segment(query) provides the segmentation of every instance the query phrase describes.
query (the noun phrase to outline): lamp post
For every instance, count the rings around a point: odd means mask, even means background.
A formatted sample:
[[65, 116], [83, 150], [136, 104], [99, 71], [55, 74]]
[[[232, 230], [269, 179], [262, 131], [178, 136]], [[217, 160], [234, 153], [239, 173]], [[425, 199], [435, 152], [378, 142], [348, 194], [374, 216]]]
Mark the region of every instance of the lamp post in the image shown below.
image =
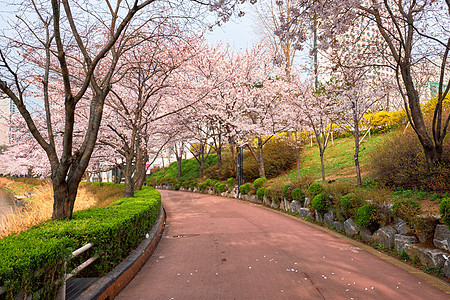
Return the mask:
[[231, 147], [235, 147], [236, 148], [237, 156], [237, 169], [238, 189], [237, 194], [238, 198], [240, 196], [240, 192], [239, 187], [242, 185], [243, 181], [243, 146], [237, 146], [237, 145], [233, 138], [231, 138], [229, 143], [231, 144]]

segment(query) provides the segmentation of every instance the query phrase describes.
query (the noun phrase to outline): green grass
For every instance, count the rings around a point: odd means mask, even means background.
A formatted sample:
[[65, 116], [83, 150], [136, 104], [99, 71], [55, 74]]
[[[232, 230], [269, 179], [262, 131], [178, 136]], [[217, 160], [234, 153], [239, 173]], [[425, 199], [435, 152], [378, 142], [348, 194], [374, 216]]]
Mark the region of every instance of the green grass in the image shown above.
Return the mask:
[[[182, 166], [182, 173], [181, 180], [183, 181], [199, 177], [199, 165], [196, 159], [183, 159], [181, 164]], [[165, 176], [163, 170], [156, 172], [149, 177], [151, 178], [161, 178], [165, 177], [174, 178], [178, 178], [178, 169], [177, 162], [172, 162], [169, 166], [165, 168]], [[209, 155], [205, 162], [205, 169], [216, 164], [217, 164], [217, 155]]]
[[[337, 177], [355, 177], [356, 172], [354, 168], [354, 140], [353, 136], [334, 140], [334, 145], [330, 142], [325, 151], [324, 157], [325, 173], [325, 179], [329, 176]], [[306, 145], [301, 155], [300, 170], [300, 177], [307, 175], [311, 175], [316, 179], [321, 179], [321, 167], [319, 151], [317, 144], [313, 143], [312, 148], [310, 143]], [[363, 172], [367, 158], [366, 154], [370, 152], [374, 147], [378, 143], [390, 133], [384, 134], [373, 135], [369, 138], [367, 135], [360, 145], [359, 158], [361, 168]], [[293, 179], [297, 177], [297, 170], [296, 168], [288, 173], [286, 179]]]

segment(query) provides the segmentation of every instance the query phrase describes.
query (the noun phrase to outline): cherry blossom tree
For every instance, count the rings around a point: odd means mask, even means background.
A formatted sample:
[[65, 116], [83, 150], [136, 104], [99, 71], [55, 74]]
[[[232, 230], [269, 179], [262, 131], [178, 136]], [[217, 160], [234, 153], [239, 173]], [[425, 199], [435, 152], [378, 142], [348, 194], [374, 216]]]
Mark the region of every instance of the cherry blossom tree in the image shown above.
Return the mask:
[[[32, 0], [23, 2], [19, 8], [17, 21], [5, 30], [1, 40], [2, 44], [0, 55], [0, 89], [13, 100], [32, 135], [45, 152], [50, 164], [54, 195], [54, 211], [51, 219], [70, 219], [79, 183], [88, 165], [95, 146], [103, 114], [104, 101], [111, 91], [111, 81], [120, 57], [126, 49], [128, 39], [133, 36], [133, 31], [150, 19], [157, 18], [161, 10], [173, 12], [174, 15], [182, 14], [185, 19], [197, 16], [200, 11], [192, 8], [210, 9], [218, 15], [218, 21], [227, 21], [234, 11], [238, 11], [238, 1], [176, 1], [136, 0], [132, 1], [120, 0], [113, 4], [109, 0], [93, 3], [82, 1], [53, 0], [49, 1]], [[38, 127], [26, 102], [30, 92], [29, 81], [30, 73], [40, 77], [43, 107], [45, 107], [46, 125], [43, 131]], [[61, 148], [57, 146], [56, 138], [60, 135], [52, 128], [56, 118], [51, 113], [49, 87], [52, 77], [57, 77], [64, 87], [62, 96], [63, 118], [64, 129], [61, 133]], [[89, 111], [89, 122], [79, 145], [74, 143], [76, 113], [82, 100], [87, 100], [87, 107]], [[143, 11], [149, 6], [155, 14], [144, 16]], [[37, 59], [29, 59], [31, 55]]]
[[301, 120], [303, 124], [307, 123], [307, 128], [313, 132], [319, 148], [319, 152], [321, 163], [321, 168], [322, 180], [325, 180], [325, 172], [324, 155], [329, 142], [333, 123], [336, 119], [336, 110], [337, 104], [335, 99], [326, 94], [323, 84], [317, 91], [312, 83], [313, 79], [305, 81], [298, 77], [294, 78], [293, 83], [296, 88], [291, 95], [290, 104], [293, 110], [299, 110], [303, 116]]
[[[450, 21], [450, 2], [430, 0], [418, 1], [391, 1], [375, 0], [363, 1], [355, 0], [341, 1], [334, 0], [330, 1], [315, 1], [302, 5], [300, 9], [296, 7], [291, 8], [297, 15], [291, 22], [295, 23], [308, 24], [311, 15], [320, 20], [317, 32], [320, 43], [319, 47], [323, 49], [338, 48], [343, 46], [341, 37], [352, 30], [360, 31], [361, 27], [366, 28], [373, 25], [377, 29], [373, 34], [377, 41], [377, 47], [372, 47], [382, 59], [378, 64], [383, 68], [389, 68], [395, 72], [395, 78], [410, 122], [420, 141], [424, 151], [428, 167], [432, 168], [441, 161], [443, 149], [443, 142], [446, 136], [450, 120], [450, 115], [443, 110], [442, 103], [450, 88], [450, 76], [448, 72], [448, 59], [450, 48], [450, 33], [447, 25]], [[436, 82], [438, 82], [438, 100], [434, 109], [433, 120], [430, 129], [426, 124], [420, 104], [421, 100], [417, 89], [419, 85], [414, 70], [415, 66], [423, 63], [434, 66]], [[303, 43], [306, 31], [302, 29], [296, 32], [289, 31], [291, 23], [283, 23], [279, 36], [293, 35], [299, 44]]]

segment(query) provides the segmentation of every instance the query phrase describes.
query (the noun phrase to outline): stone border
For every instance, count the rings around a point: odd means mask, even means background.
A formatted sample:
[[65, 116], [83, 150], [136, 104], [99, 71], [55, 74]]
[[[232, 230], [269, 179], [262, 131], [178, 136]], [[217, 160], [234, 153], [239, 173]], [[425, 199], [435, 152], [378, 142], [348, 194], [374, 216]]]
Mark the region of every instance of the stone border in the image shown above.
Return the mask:
[[149, 237], [144, 239], [134, 251], [123, 261], [107, 274], [99, 279], [78, 297], [78, 299], [112, 299], [117, 296], [120, 292], [134, 277], [154, 252], [161, 238], [165, 225], [166, 214], [162, 205], [157, 219], [152, 227], [151, 231], [148, 233]]

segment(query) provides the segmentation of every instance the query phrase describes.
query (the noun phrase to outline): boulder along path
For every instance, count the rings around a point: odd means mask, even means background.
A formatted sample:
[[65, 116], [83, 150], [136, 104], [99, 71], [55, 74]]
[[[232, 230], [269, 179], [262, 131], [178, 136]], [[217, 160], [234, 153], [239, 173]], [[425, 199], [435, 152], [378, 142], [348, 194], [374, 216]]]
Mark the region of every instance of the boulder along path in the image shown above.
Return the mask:
[[116, 299], [387, 299], [450, 299], [450, 295], [403, 269], [341, 238], [293, 218], [251, 203], [222, 197], [193, 193], [161, 190], [162, 201], [167, 213], [166, 227], [162, 238], [155, 252], [138, 274]]

